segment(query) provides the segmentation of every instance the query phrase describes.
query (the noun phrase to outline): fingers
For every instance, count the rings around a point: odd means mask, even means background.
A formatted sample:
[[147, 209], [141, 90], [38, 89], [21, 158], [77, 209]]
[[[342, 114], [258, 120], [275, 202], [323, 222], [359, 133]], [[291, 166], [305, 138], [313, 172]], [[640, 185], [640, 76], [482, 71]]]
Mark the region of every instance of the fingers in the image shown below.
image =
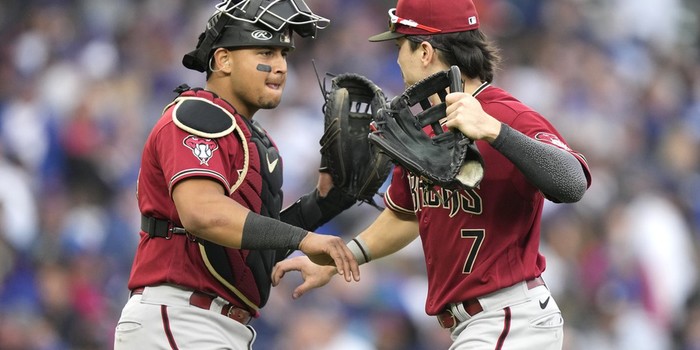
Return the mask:
[[290, 264], [284, 264], [290, 262], [288, 261], [282, 261], [274, 266], [273, 269], [271, 276], [273, 286], [277, 286], [282, 278], [283, 278], [286, 272], [292, 270], [296, 270], [298, 269], [290, 268], [288, 265]]
[[463, 93], [451, 93], [447, 95], [445, 100], [446, 104], [446, 113], [448, 117], [455, 112], [460, 110], [464, 112], [473, 110], [475, 111], [481, 109], [481, 105], [476, 98], [469, 94]]
[[343, 240], [339, 237], [328, 235], [323, 235], [311, 232], [303, 239], [299, 245], [299, 249], [303, 252], [315, 263], [321, 265], [335, 265], [339, 275], [343, 275], [346, 281], [351, 282], [354, 278], [355, 282], [360, 280], [360, 268], [355, 257]]
[[359, 265], [356, 260], [352, 252], [347, 246], [344, 241], [340, 240], [339, 248], [340, 250], [341, 258], [344, 263], [342, 273], [338, 265], [335, 266], [338, 268], [339, 273], [345, 277], [346, 282], [351, 282], [352, 280], [359, 281]]
[[352, 269], [351, 265], [354, 260], [354, 257], [350, 257], [346, 254], [345, 250], [351, 254], [351, 253], [342, 240], [340, 245], [336, 242], [333, 242], [331, 257], [332, 257], [338, 270], [338, 273], [344, 277], [347, 282], [350, 282], [352, 277]]
[[308, 291], [314, 288], [315, 288], [310, 281], [307, 280], [296, 288], [293, 292], [292, 297], [294, 299], [298, 299]]
[[273, 268], [271, 275], [271, 283], [273, 287], [276, 287], [279, 283], [281, 279], [284, 275], [285, 271], [283, 271], [279, 270], [278, 266], [276, 264]]
[[450, 93], [446, 95], [445, 102], [448, 107], [458, 101], [466, 97], [470, 97], [472, 95], [461, 92], [453, 92], [455, 93]]
[[292, 298], [296, 299], [307, 292], [312, 289], [321, 287], [329, 283], [332, 278], [337, 271], [336, 267], [332, 266], [321, 266], [314, 263], [306, 256], [302, 256], [284, 260], [274, 266], [272, 274], [273, 285], [276, 286], [280, 284], [282, 278], [286, 272], [293, 271], [300, 271], [304, 282], [293, 291]]
[[309, 256], [312, 261], [320, 265], [335, 265], [339, 274], [344, 276], [347, 282], [351, 282], [352, 280], [359, 281], [359, 266], [352, 253], [342, 239], [338, 237], [327, 235], [322, 235], [314, 233], [309, 233], [302, 241], [299, 247], [300, 250]]
[[280, 261], [274, 266], [271, 274], [272, 284], [273, 286], [277, 286], [286, 273], [290, 271], [302, 271], [307, 259], [306, 257], [302, 257], [300, 256]]

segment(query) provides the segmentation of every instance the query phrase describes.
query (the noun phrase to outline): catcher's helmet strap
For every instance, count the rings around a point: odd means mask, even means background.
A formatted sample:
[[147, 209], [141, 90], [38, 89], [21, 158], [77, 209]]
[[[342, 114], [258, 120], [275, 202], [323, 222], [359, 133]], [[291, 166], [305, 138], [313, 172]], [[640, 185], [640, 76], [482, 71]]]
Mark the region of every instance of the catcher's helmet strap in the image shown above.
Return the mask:
[[225, 136], [234, 131], [236, 127], [235, 118], [230, 112], [208, 100], [196, 97], [179, 97], [175, 104], [172, 116], [173, 121], [179, 128], [197, 136], [211, 139]]
[[223, 19], [220, 12], [210, 18], [207, 24], [206, 30], [200, 34], [196, 48], [192, 51], [183, 56], [182, 62], [185, 67], [189, 69], [205, 72], [208, 65], [208, 57], [214, 46], [225, 30], [227, 25], [232, 21], [229, 17], [223, 16]]

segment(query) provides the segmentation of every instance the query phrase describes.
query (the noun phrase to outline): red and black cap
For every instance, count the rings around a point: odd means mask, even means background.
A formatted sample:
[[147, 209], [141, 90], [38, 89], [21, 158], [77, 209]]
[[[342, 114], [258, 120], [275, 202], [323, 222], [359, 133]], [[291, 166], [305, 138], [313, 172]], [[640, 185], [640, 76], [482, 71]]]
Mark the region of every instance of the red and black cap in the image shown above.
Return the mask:
[[478, 29], [480, 24], [476, 8], [472, 0], [398, 0], [397, 7], [390, 9], [388, 13], [390, 18], [389, 31], [372, 36], [369, 41], [376, 42], [396, 39], [408, 35], [428, 35], [468, 31]]

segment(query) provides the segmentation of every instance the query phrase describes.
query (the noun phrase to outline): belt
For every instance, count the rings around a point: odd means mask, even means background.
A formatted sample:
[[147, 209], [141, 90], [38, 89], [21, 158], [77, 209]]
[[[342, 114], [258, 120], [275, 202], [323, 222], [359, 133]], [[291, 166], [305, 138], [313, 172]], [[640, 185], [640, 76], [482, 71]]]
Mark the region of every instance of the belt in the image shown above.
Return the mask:
[[[438, 321], [441, 327], [450, 329], [457, 325], [459, 322], [449, 306], [446, 310], [437, 316]], [[473, 316], [483, 311], [483, 307], [477, 298], [472, 298], [462, 302], [461, 304], [468, 315]], [[532, 289], [539, 286], [545, 285], [545, 283], [541, 276], [525, 282], [528, 289]]]
[[[252, 317], [249, 311], [229, 303], [228, 303], [222, 307], [220, 313], [225, 316], [245, 325], [246, 325], [251, 321]], [[202, 309], [209, 310], [213, 301], [217, 298], [216, 297], [206, 293], [198, 291], [193, 291], [189, 299], [189, 304]], [[131, 296], [143, 294], [144, 288], [137, 288], [131, 291]]]

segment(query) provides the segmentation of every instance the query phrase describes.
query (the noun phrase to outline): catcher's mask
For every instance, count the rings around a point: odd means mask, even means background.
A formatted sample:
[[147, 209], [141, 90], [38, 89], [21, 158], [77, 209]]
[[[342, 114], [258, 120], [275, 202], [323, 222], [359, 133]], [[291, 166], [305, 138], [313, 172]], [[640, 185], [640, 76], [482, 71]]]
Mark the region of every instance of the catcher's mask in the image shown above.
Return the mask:
[[313, 13], [303, 0], [242, 0], [227, 0], [215, 5], [216, 11], [209, 19], [205, 30], [199, 37], [196, 49], [186, 54], [182, 61], [185, 67], [202, 72], [207, 70], [211, 53], [218, 48], [230, 48], [266, 46], [283, 47], [294, 49], [293, 32], [303, 37], [314, 37], [318, 29], [322, 29], [328, 26], [329, 20]]

